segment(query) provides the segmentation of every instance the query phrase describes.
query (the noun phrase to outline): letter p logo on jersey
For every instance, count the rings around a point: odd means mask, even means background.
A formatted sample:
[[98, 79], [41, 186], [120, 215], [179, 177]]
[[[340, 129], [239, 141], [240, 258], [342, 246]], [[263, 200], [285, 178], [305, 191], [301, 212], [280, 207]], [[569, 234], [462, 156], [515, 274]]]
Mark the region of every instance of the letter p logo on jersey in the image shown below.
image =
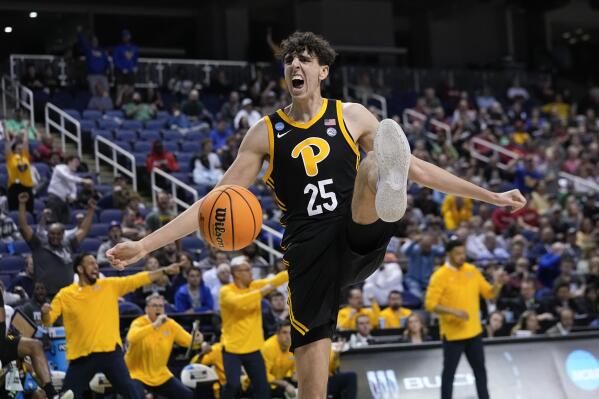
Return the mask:
[[[306, 173], [309, 177], [315, 177], [318, 173], [318, 163], [326, 159], [330, 152], [330, 147], [327, 141], [321, 138], [311, 137], [302, 141], [295, 146], [291, 154], [293, 158], [297, 158], [301, 155], [304, 165]], [[317, 152], [314, 151], [316, 147]]]

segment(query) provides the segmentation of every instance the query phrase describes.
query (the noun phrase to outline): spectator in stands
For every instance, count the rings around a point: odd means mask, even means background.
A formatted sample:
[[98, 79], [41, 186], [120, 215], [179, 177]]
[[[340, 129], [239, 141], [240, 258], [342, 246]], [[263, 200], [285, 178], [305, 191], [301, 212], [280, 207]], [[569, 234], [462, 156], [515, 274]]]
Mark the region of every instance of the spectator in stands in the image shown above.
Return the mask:
[[226, 146], [222, 147], [219, 151], [219, 157], [220, 157], [223, 170], [227, 170], [231, 166], [233, 162], [236, 158], [238, 153], [240, 140], [235, 136], [230, 136], [226, 142]]
[[239, 92], [235, 91], [231, 91], [229, 95], [228, 101], [223, 104], [220, 111], [221, 117], [229, 122], [232, 122], [237, 114], [241, 109]]
[[181, 108], [183, 113], [192, 121], [205, 121], [211, 123], [212, 118], [209, 111], [205, 108], [204, 104], [200, 100], [200, 94], [198, 89], [194, 89], [190, 91], [187, 101], [184, 102]]
[[547, 311], [552, 313], [556, 318], [559, 317], [560, 311], [565, 308], [570, 309], [577, 314], [582, 314], [584, 309], [579, 309], [579, 304], [573, 297], [570, 291], [570, 285], [566, 282], [561, 282], [555, 286], [554, 291], [554, 297], [548, 301], [546, 308]]
[[196, 336], [192, 337], [181, 325], [166, 316], [164, 298], [158, 294], [152, 294], [146, 298], [145, 315], [138, 317], [133, 321], [127, 334], [128, 348], [125, 360], [133, 381], [137, 388], [139, 397], [144, 397], [144, 389], [152, 393], [166, 398], [189, 399], [194, 399], [194, 392], [175, 377], [167, 366], [174, 343], [185, 348], [189, 347], [193, 344], [202, 344], [203, 336], [200, 331], [196, 331]]
[[107, 234], [108, 240], [101, 245], [98, 250], [97, 255], [97, 261], [99, 264], [108, 263], [106, 256], [106, 251], [119, 243], [124, 242], [130, 241], [130, 240], [122, 236], [122, 229], [121, 225], [119, 221], [112, 221], [109, 226]]
[[65, 237], [65, 226], [57, 222], [50, 225], [46, 236], [41, 236], [33, 231], [27, 223], [25, 209], [28, 194], [22, 193], [19, 197], [20, 204], [19, 211], [19, 226], [24, 239], [32, 251], [35, 280], [44, 282], [50, 296], [54, 296], [60, 289], [73, 282], [73, 258], [80, 244], [87, 235], [91, 226], [96, 207], [95, 201], [89, 201], [87, 212], [81, 227], [73, 237]]
[[[388, 299], [390, 293], [394, 291], [403, 291], [403, 274], [398, 262], [397, 257], [392, 252], [386, 252], [383, 263], [371, 276], [366, 279], [363, 289], [365, 298], [374, 297], [376, 302], [382, 306], [386, 306]], [[364, 304], [368, 305], [370, 304], [367, 299]]]
[[226, 285], [231, 283], [231, 273], [230, 266], [226, 263], [221, 263], [216, 269], [216, 273], [217, 279], [210, 284], [206, 283], [210, 289], [213, 299], [214, 309], [215, 313], [220, 311], [220, 304], [219, 300], [220, 292], [221, 288]]
[[388, 294], [388, 307], [379, 314], [383, 321], [381, 328], [389, 329], [390, 328], [400, 328], [405, 326], [407, 318], [412, 314], [411, 310], [402, 306], [403, 302], [401, 292], [394, 290]]
[[271, 336], [278, 331], [277, 326], [289, 317], [288, 309], [284, 295], [278, 291], [273, 291], [268, 297], [269, 306], [262, 310], [262, 315], [264, 334], [265, 338]]
[[216, 127], [215, 125], [214, 129], [210, 132], [210, 138], [213, 144], [214, 149], [218, 150], [225, 146], [227, 140], [233, 133], [232, 129], [230, 129], [229, 124], [227, 120], [222, 118], [217, 121]]
[[451, 231], [457, 229], [462, 222], [466, 222], [470, 220], [472, 216], [472, 206], [473, 204], [472, 199], [467, 198], [457, 197], [449, 193], [445, 198], [442, 205], [441, 211], [445, 224], [446, 229]]
[[531, 279], [525, 279], [521, 282], [520, 289], [520, 294], [517, 298], [503, 297], [499, 296], [497, 303], [498, 309], [503, 310], [506, 317], [506, 322], [513, 322], [514, 320], [518, 320], [523, 313], [530, 310], [541, 313], [543, 319], [551, 319], [554, 317], [549, 313], [543, 313], [545, 308], [543, 304], [535, 298], [535, 282]]
[[536, 273], [536, 278], [544, 287], [551, 288], [554, 286], [554, 282], [560, 273], [560, 265], [563, 254], [565, 250], [565, 245], [560, 242], [553, 243], [549, 252], [541, 256], [538, 261], [538, 267]]
[[419, 344], [432, 339], [428, 335], [428, 331], [420, 315], [416, 313], [414, 313], [409, 316], [406, 328], [403, 334], [403, 341], [407, 343]]
[[138, 240], [146, 236], [146, 228], [145, 221], [143, 217], [139, 216], [133, 211], [129, 208], [125, 208], [123, 215], [123, 219], [121, 224], [123, 232], [123, 236], [129, 239], [134, 240]]
[[514, 176], [514, 184], [515, 188], [519, 189], [523, 194], [527, 194], [532, 192], [535, 188], [538, 182], [542, 180], [543, 176], [537, 170], [534, 163], [534, 158], [531, 156], [527, 156], [524, 161], [519, 161], [516, 165]]
[[96, 35], [92, 35], [91, 44], [84, 35], [82, 27], [78, 25], [77, 30], [78, 43], [85, 57], [87, 66], [87, 77], [90, 93], [94, 93], [99, 88], [108, 93], [109, 88], [109, 84], [107, 76], [110, 69], [110, 64], [107, 52], [99, 46], [99, 42]]
[[72, 155], [65, 158], [65, 162], [55, 167], [53, 171], [51, 181], [48, 190], [48, 194], [47, 207], [52, 210], [53, 221], [65, 224], [70, 224], [70, 203], [75, 201], [77, 197], [77, 184], [81, 183], [89, 186], [93, 186], [93, 180], [79, 177], [75, 173], [81, 164], [79, 156]]
[[567, 308], [562, 308], [559, 312], [559, 320], [557, 324], [547, 330], [546, 334], [550, 336], [561, 336], [570, 335], [571, 331], [574, 324], [574, 313], [571, 309]]
[[245, 98], [241, 103], [241, 108], [235, 116], [234, 121], [234, 128], [237, 130], [243, 127], [250, 128], [260, 120], [261, 116], [259, 112], [253, 108], [253, 101], [249, 98]]
[[35, 127], [31, 122], [28, 116], [24, 113], [22, 108], [15, 108], [13, 119], [5, 119], [3, 122], [4, 131], [6, 136], [6, 140], [17, 139], [19, 138], [23, 140], [27, 138], [30, 140], [38, 140], [40, 136]]
[[16, 308], [21, 311], [31, 320], [35, 322], [38, 326], [42, 326], [42, 306], [49, 301], [48, 300], [47, 290], [44, 283], [41, 281], [35, 282], [33, 294], [28, 301]]
[[[146, 299], [149, 295], [158, 294], [164, 297], [171, 296], [171, 286], [169, 277], [165, 275], [158, 278], [150, 284], [144, 285], [136, 290], [128, 296], [129, 300], [143, 309], [146, 304]], [[154, 256], [148, 256], [144, 264], [144, 271], [153, 272], [159, 269], [162, 266]], [[172, 264], [180, 267], [179, 263], [174, 262]], [[171, 262], [166, 265], [170, 266]]]
[[212, 311], [214, 306], [213, 303], [213, 299], [209, 289], [202, 280], [202, 274], [200, 269], [196, 268], [191, 268], [187, 274], [187, 283], [179, 288], [175, 295], [175, 303], [176, 311], [180, 313], [195, 313]]
[[[171, 287], [173, 291], [173, 294], [177, 292], [178, 288], [182, 286], [187, 283], [187, 273], [194, 267], [194, 263], [192, 258], [190, 254], [186, 252], [180, 251], [178, 257], [178, 261], [180, 268], [180, 273], [174, 277], [171, 281]], [[174, 298], [171, 298], [173, 302], [174, 302]], [[168, 296], [166, 299], [169, 300]]]
[[583, 287], [584, 281], [578, 274], [575, 269], [576, 267], [575, 260], [569, 256], [563, 256], [560, 263], [560, 273], [554, 283], [556, 287], [557, 286], [563, 284], [568, 284], [571, 294], [575, 297], [581, 296], [585, 287]]
[[293, 354], [289, 351], [291, 344], [291, 324], [287, 319], [285, 321], [277, 324], [276, 333], [266, 340], [261, 349], [261, 353], [264, 360], [268, 382], [270, 383], [271, 395], [272, 398], [278, 398], [295, 397], [297, 394], [297, 382], [295, 379], [295, 362]]
[[503, 248], [500, 247], [497, 243], [497, 238], [494, 232], [487, 231], [484, 236], [484, 240], [482, 250], [476, 254], [476, 262], [481, 265], [485, 265], [490, 262], [502, 263], [506, 262], [510, 258], [510, 254]]
[[87, 107], [88, 109], [103, 112], [114, 109], [114, 104], [107, 88], [98, 83], [94, 87], [92, 92], [93, 94], [88, 103]]
[[350, 348], [358, 348], [367, 346], [371, 344], [373, 339], [371, 335], [372, 327], [373, 329], [370, 319], [367, 315], [361, 314], [356, 319], [355, 326], [357, 331], [350, 336], [349, 345]]
[[123, 30], [121, 35], [122, 43], [114, 47], [113, 52], [113, 62], [117, 87], [117, 99], [122, 96], [123, 91], [134, 86], [135, 82], [135, 75], [137, 71], [138, 55], [138, 50], [137, 46], [131, 43], [131, 33], [127, 30]]
[[461, 356], [464, 351], [475, 375], [478, 398], [488, 398], [487, 381], [484, 360], [484, 352], [482, 338], [482, 329], [479, 312], [481, 295], [487, 299], [495, 298], [500, 292], [503, 279], [504, 271], [498, 268], [493, 275], [493, 285], [489, 284], [478, 269], [474, 265], [466, 263], [466, 253], [464, 243], [457, 239], [452, 239], [446, 244], [447, 262], [433, 274], [427, 291], [425, 303], [426, 310], [440, 314], [440, 335], [443, 341], [443, 355], [444, 359], [441, 390], [443, 398], [452, 398], [454, 376]]
[[6, 167], [8, 174], [8, 189], [7, 193], [9, 210], [13, 211], [18, 209], [19, 205], [18, 197], [20, 193], [29, 193], [27, 207], [28, 212], [33, 213], [33, 181], [31, 169], [29, 150], [29, 135], [23, 134], [23, 141], [13, 140], [9, 130], [5, 131], [6, 140], [4, 144], [4, 148], [6, 163]]
[[41, 162], [43, 162], [51, 166], [55, 166], [51, 162], [52, 157], [56, 155], [60, 158], [62, 158], [62, 150], [59, 148], [55, 148], [53, 144], [53, 136], [49, 134], [41, 136], [41, 141], [36, 150], [36, 159]]
[[555, 233], [552, 227], [548, 226], [541, 229], [540, 240], [535, 243], [530, 250], [528, 256], [531, 262], [535, 262], [542, 256], [546, 254], [550, 251], [553, 244], [555, 240]]
[[177, 245], [175, 242], [171, 242], [164, 247], [154, 253], [159, 263], [164, 266], [174, 263], [179, 261], [179, 254], [177, 249]]
[[216, 281], [216, 267], [222, 263], [228, 263], [229, 259], [227, 253], [218, 249], [215, 247], [209, 246], [208, 251], [209, 251], [208, 256], [203, 259], [198, 263], [198, 267], [204, 271], [204, 278], [207, 284], [212, 286], [212, 283]]
[[171, 104], [171, 113], [167, 121], [167, 125], [170, 129], [175, 130], [182, 132], [187, 132], [191, 125], [191, 124], [186, 114], [182, 113], [180, 104], [175, 102], [176, 103]]
[[193, 180], [196, 184], [212, 186], [215, 186], [222, 177], [224, 173], [219, 157], [213, 150], [212, 139], [206, 139], [202, 141], [202, 146], [201, 151], [190, 160], [190, 168], [193, 172]]
[[429, 232], [424, 234], [416, 234], [402, 246], [402, 251], [408, 258], [408, 271], [405, 279], [407, 288], [410, 293], [421, 299], [423, 298], [435, 265], [435, 258], [443, 256], [445, 253], [442, 246], [435, 244], [435, 240]]
[[247, 246], [240, 251], [242, 255], [246, 257], [248, 262], [252, 265], [252, 271], [254, 279], [261, 278], [266, 275], [267, 269], [269, 265], [268, 261], [260, 255], [258, 247], [253, 241]]
[[33, 259], [31, 255], [25, 255], [25, 265], [24, 270], [15, 276], [11, 281], [8, 287], [7, 291], [12, 292], [19, 291], [19, 288], [22, 288], [29, 297], [32, 297], [34, 289], [34, 266]]
[[38, 73], [34, 64], [30, 63], [26, 65], [26, 70], [25, 74], [21, 78], [20, 83], [28, 88], [33, 89], [42, 89], [44, 86], [43, 81], [43, 77]]
[[123, 110], [125, 113], [126, 117], [132, 119], [144, 122], [152, 119], [156, 112], [155, 107], [151, 104], [142, 102], [142, 98], [140, 93], [136, 91], [133, 94], [130, 102], [125, 103], [123, 106]]
[[489, 315], [487, 324], [484, 326], [483, 333], [483, 338], [492, 338], [505, 335], [503, 331], [504, 327], [505, 318], [501, 312], [495, 311]]
[[520, 317], [517, 324], [513, 327], [511, 336], [522, 337], [528, 337], [532, 335], [540, 333], [540, 327], [539, 320], [535, 311], [525, 311]]
[[252, 281], [251, 267], [245, 257], [236, 257], [231, 262], [231, 267], [234, 283], [222, 287], [220, 294], [222, 325], [221, 341], [223, 345], [223, 360], [226, 377], [226, 384], [221, 395], [221, 399], [232, 399], [239, 390], [240, 382], [241, 366], [243, 365], [252, 383], [255, 397], [265, 398], [269, 396], [269, 390], [264, 363], [260, 350], [264, 343], [262, 324], [261, 302], [263, 297], [274, 291], [277, 286], [289, 280], [286, 272], [279, 273], [273, 279], [256, 280]]
[[13, 306], [17, 306], [23, 303], [28, 299], [28, 295], [25, 292], [21, 287], [15, 287], [13, 292], [8, 292], [5, 288], [4, 282], [0, 279], [0, 292], [2, 292], [3, 299], [6, 305]]
[[580, 307], [584, 310], [584, 314], [588, 314], [591, 319], [596, 318], [599, 314], [599, 288], [594, 284], [590, 284], [585, 287], [584, 297], [580, 301]]
[[179, 171], [180, 168], [173, 153], [165, 149], [163, 144], [161, 140], [155, 140], [152, 145], [152, 148], [147, 158], [146, 162], [146, 166], [148, 173], [152, 172], [153, 168], [157, 168], [170, 173]]
[[74, 259], [72, 272], [76, 271], [79, 277], [79, 282], [65, 287], [55, 296], [50, 305], [46, 304], [42, 307], [44, 325], [51, 326], [62, 314], [66, 336], [69, 366], [64, 382], [64, 389], [71, 389], [76, 398], [82, 398], [85, 391], [89, 389], [89, 382], [96, 373], [103, 372], [111, 383], [115, 391], [128, 398], [140, 399], [144, 397], [138, 393], [131, 379], [123, 357], [123, 346], [119, 329], [118, 298], [142, 286], [151, 283], [163, 276], [177, 274], [179, 269], [174, 265], [151, 272], [142, 272], [131, 276], [118, 278], [98, 279], [99, 275], [98, 266], [93, 255], [83, 253]]
[[14, 253], [14, 241], [21, 240], [22, 238], [16, 225], [12, 218], [7, 214], [4, 211], [0, 210], [0, 242], [7, 244], [6, 250], [10, 256]]
[[355, 330], [357, 326], [357, 318], [362, 315], [367, 316], [370, 321], [372, 328], [378, 328], [379, 324], [380, 308], [372, 296], [370, 299], [371, 308], [364, 307], [362, 290], [356, 287], [349, 290], [347, 298], [348, 306], [341, 308], [338, 315], [337, 328], [344, 330]]

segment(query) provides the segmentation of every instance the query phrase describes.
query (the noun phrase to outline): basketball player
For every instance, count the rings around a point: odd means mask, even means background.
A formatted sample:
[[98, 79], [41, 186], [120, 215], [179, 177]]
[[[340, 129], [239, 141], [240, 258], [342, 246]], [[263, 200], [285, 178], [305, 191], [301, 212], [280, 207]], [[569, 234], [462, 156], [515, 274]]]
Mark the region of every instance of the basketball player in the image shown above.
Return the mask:
[[[525, 205], [525, 198], [516, 190], [500, 193], [494, 193], [454, 176], [446, 171], [411, 155], [408, 142], [400, 126], [391, 120], [378, 121], [363, 105], [321, 98], [321, 84], [327, 77], [336, 55], [329, 43], [319, 36], [308, 32], [296, 32], [282, 42], [281, 49], [287, 86], [292, 98], [290, 105], [262, 119], [247, 132], [236, 159], [219, 184], [234, 184], [247, 187], [253, 184], [265, 159], [270, 163], [264, 181], [273, 190], [276, 203], [283, 211], [282, 223], [286, 228], [282, 244], [285, 251], [284, 261], [289, 271], [289, 304], [292, 327], [292, 349], [296, 355], [300, 399], [324, 399], [326, 395], [331, 338], [336, 322], [341, 288], [364, 280], [382, 263], [387, 244], [396, 230], [396, 223], [405, 214], [407, 178], [438, 191], [519, 209]], [[172, 222], [140, 241], [120, 244], [107, 252], [109, 259], [117, 269], [136, 261], [144, 255], [193, 232], [198, 229], [199, 201]], [[360, 164], [359, 146], [368, 154]]]

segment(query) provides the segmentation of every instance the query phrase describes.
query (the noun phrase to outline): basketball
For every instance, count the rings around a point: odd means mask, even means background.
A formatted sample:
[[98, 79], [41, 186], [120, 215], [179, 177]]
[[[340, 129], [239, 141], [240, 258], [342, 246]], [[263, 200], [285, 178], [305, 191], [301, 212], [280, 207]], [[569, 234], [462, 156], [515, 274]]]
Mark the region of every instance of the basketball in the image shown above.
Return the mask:
[[231, 251], [242, 249], [254, 241], [260, 232], [262, 224], [262, 210], [259, 201], [250, 191], [243, 187], [235, 185], [226, 185], [215, 188], [203, 200], [198, 213], [200, 233], [204, 240], [220, 250]]

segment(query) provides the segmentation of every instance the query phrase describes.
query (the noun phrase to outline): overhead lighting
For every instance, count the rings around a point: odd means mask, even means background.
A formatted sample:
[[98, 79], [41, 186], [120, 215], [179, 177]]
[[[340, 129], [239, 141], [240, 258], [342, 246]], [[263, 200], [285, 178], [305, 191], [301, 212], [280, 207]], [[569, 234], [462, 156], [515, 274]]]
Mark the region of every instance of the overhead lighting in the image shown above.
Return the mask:
[[13, 29], [12, 28], [11, 26], [7, 26], [4, 28], [4, 32], [7, 33], [11, 33]]
[[36, 13], [38, 12], [32, 11], [29, 13], [29, 17], [32, 18], [37, 18], [38, 14]]

